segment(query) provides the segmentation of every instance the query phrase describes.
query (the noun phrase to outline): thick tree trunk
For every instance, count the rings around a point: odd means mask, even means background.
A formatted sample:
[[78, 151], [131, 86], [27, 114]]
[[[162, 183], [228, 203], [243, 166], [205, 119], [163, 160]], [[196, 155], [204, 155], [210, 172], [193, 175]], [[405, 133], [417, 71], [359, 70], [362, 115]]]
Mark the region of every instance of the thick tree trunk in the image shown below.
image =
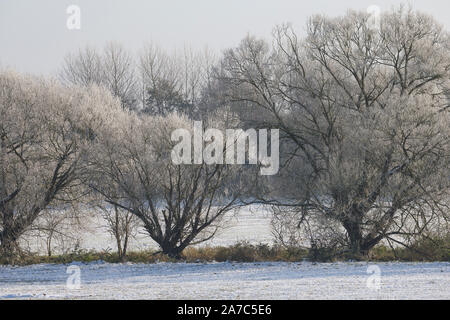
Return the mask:
[[367, 255], [372, 248], [381, 241], [382, 237], [370, 237], [368, 236], [364, 237], [362, 233], [361, 226], [361, 222], [356, 220], [346, 221], [342, 223], [347, 232], [348, 237], [349, 241], [349, 245], [350, 253], [353, 258], [360, 258]]
[[347, 233], [349, 241], [349, 245], [350, 255], [354, 258], [359, 258], [366, 254], [362, 248], [363, 240], [360, 221], [357, 219], [352, 219], [343, 222], [343, 225]]
[[182, 246], [184, 247], [168, 244], [164, 244], [160, 245], [162, 252], [172, 258], [179, 259], [181, 258], [181, 252], [184, 250], [185, 246]]
[[20, 252], [19, 247], [17, 241], [17, 237], [15, 237], [13, 233], [6, 230], [5, 230], [1, 233], [0, 238], [0, 260], [1, 260], [6, 263], [10, 264], [14, 264], [15, 260]]

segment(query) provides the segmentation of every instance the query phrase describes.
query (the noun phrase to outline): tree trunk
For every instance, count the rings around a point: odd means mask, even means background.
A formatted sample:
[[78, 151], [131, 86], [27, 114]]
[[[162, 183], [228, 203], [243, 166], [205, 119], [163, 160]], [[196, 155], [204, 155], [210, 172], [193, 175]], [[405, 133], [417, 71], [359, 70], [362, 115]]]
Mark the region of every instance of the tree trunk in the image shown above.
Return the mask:
[[51, 257], [52, 255], [52, 249], [51, 247], [52, 243], [53, 231], [50, 231], [50, 233], [47, 239], [47, 251], [48, 257]]
[[364, 256], [368, 255], [369, 251], [377, 244], [381, 241], [382, 237], [378, 236], [379, 237], [372, 237], [368, 236], [364, 237], [361, 230], [361, 222], [355, 221], [347, 221], [343, 223], [343, 225], [347, 232], [349, 240], [349, 245], [350, 253], [352, 258], [359, 259]]
[[361, 223], [356, 219], [355, 219], [345, 221], [343, 224], [344, 227], [347, 232], [349, 243], [350, 254], [352, 258], [358, 259], [368, 253], [362, 250], [363, 238], [361, 228]]
[[126, 258], [128, 242], [128, 236], [129, 238], [128, 232], [128, 230], [125, 235], [125, 240], [124, 238], [122, 249], [122, 253], [121, 262], [125, 262]]
[[161, 247], [163, 254], [165, 254], [171, 258], [178, 259], [182, 258], [181, 257], [181, 252], [184, 250], [185, 246], [182, 246], [184, 247], [168, 244], [162, 244]]
[[14, 235], [14, 234], [5, 230], [4, 230], [0, 236], [0, 259], [4, 262], [8, 264], [14, 264], [16, 258], [20, 251], [18, 246], [17, 239]]
[[119, 237], [116, 237], [116, 238], [118, 253], [119, 260], [121, 260], [122, 262], [123, 257], [123, 253], [121, 245], [121, 242]]

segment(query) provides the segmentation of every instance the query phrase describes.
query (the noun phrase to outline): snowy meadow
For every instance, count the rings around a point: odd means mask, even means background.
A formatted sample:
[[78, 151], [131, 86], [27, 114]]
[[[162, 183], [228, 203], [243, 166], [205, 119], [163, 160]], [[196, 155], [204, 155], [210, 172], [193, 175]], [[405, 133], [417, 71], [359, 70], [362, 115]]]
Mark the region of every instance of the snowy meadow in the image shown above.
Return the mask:
[[[270, 299], [446, 299], [450, 299], [450, 263], [383, 263], [371, 264], [359, 262], [321, 263], [300, 262], [296, 263], [269, 262], [265, 263], [202, 263], [112, 264], [100, 262], [85, 264], [79, 263], [71, 264], [80, 270], [80, 286], [68, 286], [67, 265], [37, 265], [21, 267], [0, 266], [0, 299]], [[369, 272], [374, 266], [379, 269], [379, 274]]]

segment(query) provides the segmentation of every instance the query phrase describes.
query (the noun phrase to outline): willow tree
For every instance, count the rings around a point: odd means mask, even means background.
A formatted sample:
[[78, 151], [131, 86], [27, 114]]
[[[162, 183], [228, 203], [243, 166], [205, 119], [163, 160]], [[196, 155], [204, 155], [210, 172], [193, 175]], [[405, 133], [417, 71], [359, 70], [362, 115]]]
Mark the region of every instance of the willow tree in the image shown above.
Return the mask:
[[350, 12], [341, 17], [314, 16], [309, 20], [306, 38], [300, 39], [290, 26], [281, 26], [274, 31], [273, 47], [263, 41], [248, 36], [238, 47], [227, 51], [223, 60], [220, 80], [227, 86], [229, 102], [248, 105], [262, 116], [265, 123], [279, 128], [284, 142], [282, 148], [285, 152], [284, 175], [277, 185], [277, 198], [265, 196], [263, 200], [298, 209], [298, 226], [305, 221], [305, 217], [320, 216], [339, 223], [345, 232], [348, 249], [355, 255], [364, 254], [383, 239], [400, 242], [406, 237], [423, 233], [436, 218], [448, 213], [449, 170], [450, 116], [448, 106], [450, 60], [449, 35], [433, 18], [424, 14], [402, 8], [381, 14], [379, 26], [374, 26], [369, 15], [359, 12]]
[[23, 233], [29, 229], [44, 210], [51, 207], [57, 215], [58, 209], [79, 198], [83, 193], [82, 182], [86, 177], [86, 165], [85, 160], [91, 149], [93, 135], [102, 118], [101, 114], [106, 109], [120, 108], [114, 98], [97, 88], [86, 89], [74, 88], [64, 88], [51, 81], [19, 75], [11, 72], [0, 72], [0, 248], [0, 256], [7, 262], [13, 262], [16, 255], [20, 252], [19, 240]]
[[173, 257], [180, 257], [182, 251], [188, 246], [203, 242], [212, 238], [220, 227], [225, 214], [242, 205], [240, 198], [246, 188], [241, 182], [242, 166], [236, 165], [199, 163], [195, 164], [180, 164], [173, 160], [172, 151], [177, 142], [172, 140], [172, 133], [178, 129], [183, 129], [192, 134], [193, 122], [185, 117], [172, 114], [164, 117], [141, 115], [140, 117], [130, 114], [128, 120], [124, 119], [113, 126], [105, 127], [105, 131], [97, 137], [97, 150], [92, 164], [94, 169], [90, 185], [98, 193], [102, 195], [107, 203], [127, 211], [140, 219], [146, 232], [159, 246], [163, 253]]

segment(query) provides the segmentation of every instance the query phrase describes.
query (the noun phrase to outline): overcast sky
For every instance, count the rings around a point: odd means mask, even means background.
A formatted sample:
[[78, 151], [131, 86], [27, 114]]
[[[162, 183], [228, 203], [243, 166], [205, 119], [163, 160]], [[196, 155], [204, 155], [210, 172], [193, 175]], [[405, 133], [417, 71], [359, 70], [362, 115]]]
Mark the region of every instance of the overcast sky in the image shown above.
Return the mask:
[[[200, 49], [206, 46], [216, 51], [235, 45], [248, 33], [268, 38], [274, 26], [281, 23], [290, 22], [299, 30], [303, 30], [308, 16], [317, 13], [336, 15], [343, 14], [348, 9], [358, 9], [365, 10], [372, 5], [376, 5], [385, 10], [405, 2], [392, 0], [349, 0], [345, 1], [319, 0], [297, 1], [291, 0], [153, 0], [0, 0], [0, 66], [13, 68], [24, 72], [54, 74], [60, 65], [65, 54], [87, 44], [99, 47], [111, 40], [119, 41], [135, 53], [146, 42], [154, 42], [167, 49], [181, 48], [185, 45]], [[450, 31], [450, 0], [409, 0], [414, 8], [431, 14]], [[69, 30], [66, 25], [69, 15], [66, 11], [69, 5], [77, 5], [81, 11], [81, 30]]]

